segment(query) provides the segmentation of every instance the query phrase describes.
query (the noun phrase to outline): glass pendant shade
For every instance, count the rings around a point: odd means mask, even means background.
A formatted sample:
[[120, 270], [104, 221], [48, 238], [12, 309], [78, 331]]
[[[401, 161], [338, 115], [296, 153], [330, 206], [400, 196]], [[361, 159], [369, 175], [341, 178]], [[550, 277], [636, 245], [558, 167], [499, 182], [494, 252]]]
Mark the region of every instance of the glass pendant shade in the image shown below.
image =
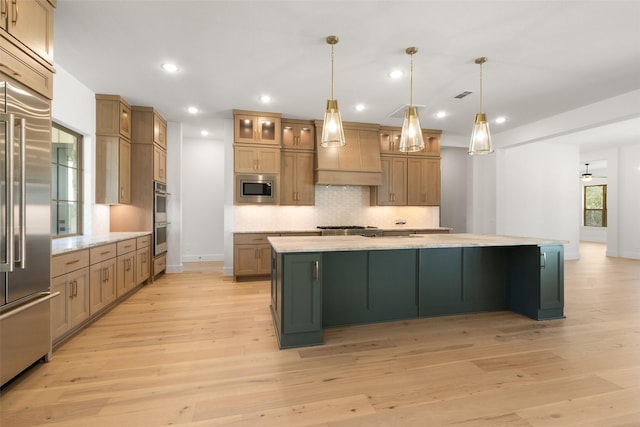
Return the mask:
[[488, 122], [484, 113], [478, 113], [475, 117], [475, 121], [471, 137], [469, 149], [468, 153], [471, 155], [478, 155], [489, 154], [493, 152]]
[[401, 137], [399, 148], [399, 151], [404, 152], [414, 152], [423, 150], [425, 146], [418, 115], [416, 107], [411, 106], [406, 109], [402, 128]]
[[322, 130], [321, 145], [323, 147], [340, 147], [345, 146], [345, 140], [341, 116], [338, 107], [338, 101], [334, 99], [327, 100], [327, 106]]
[[588, 173], [584, 173], [586, 174], [582, 174], [581, 179], [584, 182], [590, 182], [592, 179], [592, 174]]

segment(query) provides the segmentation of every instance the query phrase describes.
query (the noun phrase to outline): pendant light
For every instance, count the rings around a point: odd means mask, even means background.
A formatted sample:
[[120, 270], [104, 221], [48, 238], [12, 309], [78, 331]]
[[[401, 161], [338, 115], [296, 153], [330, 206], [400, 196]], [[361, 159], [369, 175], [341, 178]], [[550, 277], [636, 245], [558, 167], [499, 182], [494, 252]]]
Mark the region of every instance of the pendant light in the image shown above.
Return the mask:
[[588, 170], [589, 163], [585, 163], [586, 168], [586, 172], [581, 175], [581, 180], [584, 182], [589, 182], [592, 180], [593, 176]]
[[403, 123], [399, 148], [399, 151], [404, 152], [410, 152], [421, 151], [425, 147], [418, 115], [417, 108], [413, 106], [413, 55], [418, 51], [416, 47], [409, 47], [404, 51], [411, 57], [410, 78], [410, 106], [405, 110], [405, 114]]
[[323, 147], [341, 147], [346, 144], [344, 134], [342, 122], [338, 106], [338, 102], [334, 97], [334, 45], [338, 43], [338, 37], [334, 35], [326, 37], [326, 41], [331, 47], [331, 96], [327, 103], [324, 121], [322, 130], [321, 145]]
[[475, 116], [475, 120], [470, 142], [468, 154], [473, 155], [478, 155], [489, 154], [493, 152], [489, 127], [486, 116], [482, 111], [482, 97], [483, 93], [482, 78], [482, 65], [487, 61], [487, 57], [480, 57], [475, 59], [475, 63], [480, 65], [480, 112]]

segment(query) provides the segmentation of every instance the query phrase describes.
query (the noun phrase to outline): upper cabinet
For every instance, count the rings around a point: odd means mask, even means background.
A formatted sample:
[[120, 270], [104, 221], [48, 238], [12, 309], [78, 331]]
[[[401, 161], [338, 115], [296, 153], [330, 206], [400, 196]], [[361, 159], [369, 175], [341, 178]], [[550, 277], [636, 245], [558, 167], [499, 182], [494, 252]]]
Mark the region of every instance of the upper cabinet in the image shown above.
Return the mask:
[[315, 127], [312, 121], [289, 119], [282, 119], [282, 144], [283, 148], [292, 149], [313, 150], [315, 146]]
[[379, 142], [381, 154], [387, 154], [436, 157], [440, 157], [440, 138], [441, 130], [423, 129], [422, 131], [425, 148], [420, 151], [407, 153], [403, 153], [399, 151], [401, 135], [401, 128], [389, 127], [381, 127], [379, 133]]
[[107, 204], [131, 204], [131, 107], [121, 96], [96, 94], [96, 179], [95, 202]]
[[96, 134], [108, 136], [121, 136], [131, 141], [131, 107], [123, 98], [117, 95], [112, 95], [96, 94]]
[[153, 107], [131, 106], [133, 118], [132, 129], [132, 144], [145, 144], [153, 147], [152, 151], [146, 150], [137, 150], [141, 153], [148, 153], [152, 154], [153, 160], [153, 180], [167, 183], [167, 178], [166, 171], [167, 155], [166, 151], [167, 147], [166, 133], [167, 125], [166, 120]]
[[281, 143], [281, 115], [278, 113], [267, 113], [238, 110], [234, 110], [234, 142], [239, 143], [278, 145], [278, 147]]
[[2, 35], [9, 38], [30, 50], [43, 60], [49, 64], [53, 64], [53, 22], [54, 18], [53, 14], [55, 1], [39, 0], [0, 0], [1, 9], [0, 28], [5, 31]]

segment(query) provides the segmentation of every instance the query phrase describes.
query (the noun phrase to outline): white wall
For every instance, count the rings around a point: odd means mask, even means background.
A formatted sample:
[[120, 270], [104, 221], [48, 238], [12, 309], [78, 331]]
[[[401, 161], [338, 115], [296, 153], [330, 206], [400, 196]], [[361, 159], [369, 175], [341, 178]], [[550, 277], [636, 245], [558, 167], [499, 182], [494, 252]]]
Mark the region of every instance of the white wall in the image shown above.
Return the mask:
[[224, 160], [225, 156], [225, 142], [203, 139], [185, 139], [183, 149], [183, 186], [185, 190], [182, 195], [183, 211], [183, 258], [184, 262], [197, 261], [224, 261], [224, 207], [225, 187], [231, 185], [225, 178]]
[[168, 247], [166, 272], [169, 273], [183, 272], [183, 234], [182, 230], [183, 226], [183, 176], [182, 172], [183, 156], [183, 147], [182, 124], [168, 121], [167, 124], [167, 192], [170, 193], [167, 200], [167, 215], [169, 224], [167, 227], [167, 243]]
[[477, 233], [492, 234], [496, 233], [496, 183], [497, 159], [498, 153], [489, 155], [471, 156], [470, 166], [467, 170], [467, 230], [472, 233]]
[[453, 233], [462, 233], [467, 231], [467, 171], [472, 163], [467, 148], [441, 147], [441, 194], [440, 225], [444, 227], [449, 227]]
[[608, 247], [608, 251], [617, 252], [618, 256], [629, 258], [640, 259], [640, 227], [638, 223], [638, 218], [640, 218], [640, 144], [634, 145], [626, 145], [619, 147], [619, 155], [618, 160], [619, 168], [618, 172], [619, 188], [619, 195], [618, 202], [619, 204], [618, 215], [619, 224], [618, 245], [617, 249]]
[[83, 186], [83, 233], [89, 235], [109, 233], [109, 207], [105, 205], [95, 205], [95, 94], [71, 75], [59, 65], [55, 64], [56, 72], [54, 76], [54, 99], [52, 103], [52, 120], [82, 135], [83, 135], [83, 172], [82, 176]]
[[579, 156], [579, 147], [575, 145], [552, 143], [532, 143], [521, 146], [499, 150], [497, 154], [497, 234], [548, 238], [569, 241], [565, 246], [565, 259], [575, 259], [579, 258], [579, 214], [575, 209], [580, 203], [580, 186], [578, 178]]

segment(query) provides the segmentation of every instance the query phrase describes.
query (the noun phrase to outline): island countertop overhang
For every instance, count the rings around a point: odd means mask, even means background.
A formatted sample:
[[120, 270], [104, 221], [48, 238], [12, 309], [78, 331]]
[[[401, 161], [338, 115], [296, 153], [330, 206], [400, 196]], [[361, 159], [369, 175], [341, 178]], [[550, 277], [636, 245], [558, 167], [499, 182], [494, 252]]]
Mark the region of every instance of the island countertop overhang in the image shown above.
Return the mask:
[[348, 251], [367, 250], [387, 250], [433, 248], [460, 247], [518, 246], [527, 245], [565, 245], [565, 241], [543, 238], [511, 236], [487, 234], [458, 233], [450, 234], [436, 234], [380, 237], [346, 236], [302, 236], [280, 237], [269, 237], [268, 240], [275, 252], [282, 253]]

